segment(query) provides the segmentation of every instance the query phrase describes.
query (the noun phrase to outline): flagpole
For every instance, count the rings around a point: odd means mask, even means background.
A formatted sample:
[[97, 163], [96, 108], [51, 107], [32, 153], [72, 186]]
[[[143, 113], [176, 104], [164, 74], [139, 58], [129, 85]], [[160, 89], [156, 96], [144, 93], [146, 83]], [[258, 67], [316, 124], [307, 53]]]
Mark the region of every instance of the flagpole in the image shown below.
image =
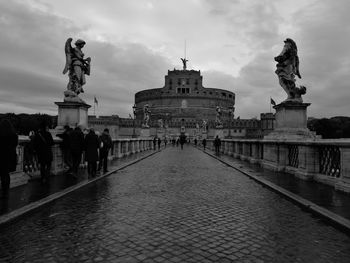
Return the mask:
[[270, 96], [270, 104], [269, 102], [270, 106], [270, 114], [271, 112], [271, 100], [272, 98]]
[[94, 105], [93, 103], [94, 107], [94, 115], [96, 119], [95, 106], [95, 101], [96, 97], [94, 95]]

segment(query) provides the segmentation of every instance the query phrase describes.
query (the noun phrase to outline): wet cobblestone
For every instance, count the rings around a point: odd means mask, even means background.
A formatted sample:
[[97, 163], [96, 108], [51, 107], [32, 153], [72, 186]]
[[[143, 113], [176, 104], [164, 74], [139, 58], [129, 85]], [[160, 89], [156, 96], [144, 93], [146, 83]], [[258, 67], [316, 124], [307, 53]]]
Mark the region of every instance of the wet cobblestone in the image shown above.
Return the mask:
[[0, 262], [196, 262], [349, 262], [350, 254], [350, 238], [312, 215], [303, 211], [295, 205], [207, 155], [191, 147], [185, 147], [183, 151], [178, 148], [169, 148], [92, 185], [75, 192], [31, 215], [0, 229]]

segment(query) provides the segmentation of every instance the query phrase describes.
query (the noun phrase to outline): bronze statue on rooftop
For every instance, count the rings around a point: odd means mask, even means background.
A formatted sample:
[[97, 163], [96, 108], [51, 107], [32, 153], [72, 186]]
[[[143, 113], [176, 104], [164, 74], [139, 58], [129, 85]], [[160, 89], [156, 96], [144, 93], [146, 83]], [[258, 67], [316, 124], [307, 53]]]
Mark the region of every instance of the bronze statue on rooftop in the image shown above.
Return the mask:
[[183, 70], [186, 70], [187, 68], [187, 64], [188, 60], [185, 58], [181, 58], [181, 59], [183, 63]]
[[75, 47], [74, 48], [71, 46], [72, 38], [68, 38], [65, 44], [66, 63], [63, 72], [64, 75], [68, 72], [69, 81], [67, 85], [67, 89], [64, 93], [65, 96], [64, 101], [75, 102], [80, 102], [84, 103], [83, 99], [80, 99], [78, 95], [84, 92], [83, 86], [86, 82], [85, 75], [90, 75], [90, 69], [91, 57], [84, 59], [84, 54], [82, 51], [82, 49], [86, 43], [84, 40], [78, 39], [75, 43]]
[[295, 75], [301, 78], [299, 70], [299, 60], [297, 52], [297, 45], [292, 39], [288, 38], [283, 42], [285, 43], [282, 52], [273, 59], [278, 62], [276, 66], [277, 68], [275, 72], [278, 76], [280, 85], [286, 92], [288, 96], [284, 102], [293, 102], [302, 103], [303, 101], [301, 95], [304, 95], [306, 92], [306, 87], [304, 86], [297, 87], [295, 83], [296, 79], [295, 80]]

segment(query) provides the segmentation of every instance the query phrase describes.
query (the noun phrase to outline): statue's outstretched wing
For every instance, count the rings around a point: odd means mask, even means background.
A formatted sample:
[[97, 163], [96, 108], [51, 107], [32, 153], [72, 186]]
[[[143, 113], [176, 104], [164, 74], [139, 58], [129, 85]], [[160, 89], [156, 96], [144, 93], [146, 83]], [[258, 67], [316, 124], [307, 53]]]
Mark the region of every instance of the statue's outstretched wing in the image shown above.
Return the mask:
[[71, 66], [71, 61], [72, 49], [73, 49], [71, 45], [72, 39], [73, 38], [68, 38], [65, 44], [65, 49], [64, 47], [66, 56], [66, 63], [63, 71], [63, 75], [64, 73], [65, 75]]
[[296, 54], [295, 62], [295, 66], [296, 74], [301, 80], [301, 76], [299, 70], [299, 59], [297, 55]]

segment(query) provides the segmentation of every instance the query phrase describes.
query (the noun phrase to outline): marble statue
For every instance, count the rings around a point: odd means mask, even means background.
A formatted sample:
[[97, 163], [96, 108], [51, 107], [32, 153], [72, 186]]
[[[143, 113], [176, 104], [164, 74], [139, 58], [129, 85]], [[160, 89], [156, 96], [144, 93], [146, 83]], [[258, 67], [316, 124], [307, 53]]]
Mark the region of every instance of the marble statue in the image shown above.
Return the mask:
[[150, 114], [149, 105], [147, 104], [145, 104], [143, 108], [144, 116], [142, 127], [145, 128], [149, 128], [149, 124]]
[[299, 70], [299, 60], [297, 52], [297, 47], [295, 42], [292, 39], [288, 38], [283, 42], [285, 43], [282, 52], [273, 59], [278, 62], [276, 66], [277, 68], [275, 72], [278, 76], [280, 85], [286, 92], [288, 96], [284, 102], [293, 102], [302, 103], [303, 101], [301, 95], [306, 94], [306, 87], [303, 86], [297, 87], [295, 83], [296, 79], [295, 80], [295, 75], [301, 78]]
[[67, 89], [64, 93], [65, 96], [64, 101], [75, 102], [80, 102], [85, 103], [78, 95], [84, 92], [83, 86], [86, 82], [85, 75], [90, 75], [90, 68], [91, 58], [89, 57], [85, 59], [82, 50], [86, 42], [80, 39], [75, 42], [75, 46], [74, 48], [71, 46], [72, 38], [68, 38], [65, 44], [66, 64], [62, 74], [66, 74], [68, 72], [69, 81], [67, 85]]
[[216, 118], [215, 123], [217, 128], [222, 128], [223, 124], [222, 123], [222, 115], [221, 108], [222, 107], [218, 106], [216, 108]]
[[187, 68], [187, 64], [188, 60], [185, 58], [181, 58], [181, 59], [183, 63], [183, 70], [186, 70]]

